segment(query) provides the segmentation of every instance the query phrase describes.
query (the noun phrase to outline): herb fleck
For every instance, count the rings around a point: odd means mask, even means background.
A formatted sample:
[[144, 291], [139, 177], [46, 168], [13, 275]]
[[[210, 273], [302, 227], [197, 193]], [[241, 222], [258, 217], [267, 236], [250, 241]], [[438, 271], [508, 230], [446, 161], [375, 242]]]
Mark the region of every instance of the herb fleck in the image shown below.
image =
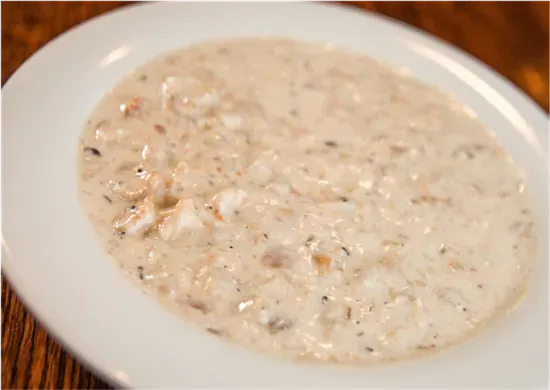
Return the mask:
[[347, 256], [350, 256], [351, 252], [344, 246], [342, 246], [341, 249], [345, 252]]
[[338, 146], [337, 142], [330, 140], [324, 142], [325, 146], [329, 147], [334, 148]]
[[339, 197], [339, 200], [343, 202], [347, 202], [350, 200], [346, 197], [344, 196], [340, 196], [342, 197]]
[[137, 269], [139, 278], [141, 279], [139, 280], [144, 280], [144, 276], [143, 271], [144, 270], [143, 266], [138, 266]]
[[291, 321], [286, 318], [280, 317], [274, 317], [269, 320], [269, 321], [267, 325], [270, 332], [272, 334], [278, 333], [278, 332], [287, 330], [289, 328], [293, 325]]
[[374, 352], [374, 349], [370, 347], [366, 347], [366, 350], [369, 352]]
[[103, 198], [110, 203], [112, 203], [112, 199], [108, 196], [107, 195], [103, 195]]
[[220, 330], [212, 328], [206, 328], [206, 331], [214, 335], [217, 335], [218, 336], [222, 334], [222, 332]]
[[100, 151], [98, 149], [90, 147], [84, 147], [84, 151], [86, 152], [90, 152], [91, 153], [95, 156], [96, 156], [100, 157], [101, 155]]
[[321, 301], [324, 305], [327, 301], [328, 302], [329, 299], [328, 296], [322, 296], [321, 299]]
[[206, 314], [209, 310], [204, 303], [200, 302], [201, 301], [190, 300], [188, 303], [189, 306], [200, 311], [204, 314]]
[[155, 124], [153, 127], [155, 131], [159, 134], [165, 134], [166, 132], [166, 131], [165, 127], [159, 124]]

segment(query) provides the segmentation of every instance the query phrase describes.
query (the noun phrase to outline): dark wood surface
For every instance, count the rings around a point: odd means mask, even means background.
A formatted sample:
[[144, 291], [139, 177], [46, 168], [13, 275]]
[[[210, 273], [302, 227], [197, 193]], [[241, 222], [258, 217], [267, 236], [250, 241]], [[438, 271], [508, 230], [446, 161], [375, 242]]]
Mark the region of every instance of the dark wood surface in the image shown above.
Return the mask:
[[[547, 112], [549, 108], [549, 2], [438, 2], [351, 2], [356, 6], [386, 15], [420, 28], [462, 48], [498, 71], [526, 92]], [[109, 388], [107, 384], [84, 368], [68, 353], [48, 336], [46, 332], [33, 318], [10, 288], [6, 280], [2, 276], [2, 353], [1, 380], [2, 388], [80, 388], [84, 389]], [[2, 85], [27, 58], [50, 40], [72, 27], [95, 16], [125, 5], [129, 2], [2, 2]]]

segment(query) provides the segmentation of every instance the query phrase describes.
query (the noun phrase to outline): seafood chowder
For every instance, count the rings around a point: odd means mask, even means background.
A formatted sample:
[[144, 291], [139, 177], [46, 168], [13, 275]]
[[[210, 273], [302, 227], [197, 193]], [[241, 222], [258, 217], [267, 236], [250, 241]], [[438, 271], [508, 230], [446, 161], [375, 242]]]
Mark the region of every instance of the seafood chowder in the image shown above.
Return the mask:
[[80, 142], [79, 170], [82, 205], [113, 262], [145, 291], [156, 297], [165, 307], [212, 334], [265, 353], [295, 360], [369, 364], [406, 358], [458, 343], [516, 304], [525, 292], [530, 271], [536, 257], [536, 234], [531, 207], [519, 172], [492, 134], [461, 104], [435, 89], [368, 58], [326, 45], [309, 44], [285, 39], [249, 38], [199, 44], [158, 58], [126, 75], [97, 105], [85, 125]]

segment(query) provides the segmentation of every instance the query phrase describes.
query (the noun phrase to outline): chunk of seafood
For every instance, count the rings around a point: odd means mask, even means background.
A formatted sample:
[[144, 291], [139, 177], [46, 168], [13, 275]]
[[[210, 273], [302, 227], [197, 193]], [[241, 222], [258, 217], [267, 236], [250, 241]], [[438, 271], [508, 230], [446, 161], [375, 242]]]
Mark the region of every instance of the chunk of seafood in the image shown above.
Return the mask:
[[117, 233], [122, 234], [134, 235], [143, 233], [155, 224], [157, 216], [155, 204], [152, 197], [148, 197], [140, 204], [131, 206], [114, 219], [113, 226]]
[[242, 117], [238, 115], [224, 114], [225, 115], [221, 115], [221, 120], [224, 126], [228, 129], [233, 130], [237, 129], [241, 127], [243, 121]]
[[156, 202], [161, 202], [169, 187], [167, 182], [163, 177], [156, 173], [153, 172], [148, 174], [142, 174], [136, 182], [121, 182], [111, 181], [109, 184], [111, 191], [122, 199], [131, 202], [137, 202], [142, 200], [151, 195]]
[[167, 193], [168, 185], [167, 181], [158, 174], [153, 172], [154, 173], [147, 174], [145, 178], [147, 185], [146, 183], [147, 190], [150, 195], [154, 196], [156, 202], [160, 202], [166, 193]]
[[213, 199], [213, 203], [216, 207], [216, 211], [218, 212], [221, 219], [226, 220], [230, 219], [244, 202], [247, 196], [246, 192], [240, 189], [229, 188], [222, 191], [215, 195]]
[[199, 216], [193, 200], [189, 199], [179, 201], [171, 212], [167, 216], [160, 225], [158, 230], [162, 239], [166, 241], [175, 239], [183, 232], [202, 229], [204, 225], [202, 220]]
[[146, 144], [143, 148], [141, 154], [142, 159], [149, 164], [154, 169], [158, 171], [162, 171], [168, 167], [170, 162], [171, 154], [168, 149], [156, 145]]
[[123, 114], [125, 118], [132, 116], [136, 116], [140, 114], [143, 105], [144, 99], [136, 96], [137, 97], [133, 97], [130, 101], [126, 103], [122, 103], [120, 106], [120, 110]]
[[108, 186], [112, 193], [113, 193], [122, 199], [127, 201], [134, 202], [140, 201], [144, 199], [147, 195], [147, 185], [141, 182], [141, 179], [134, 183], [129, 183], [121, 181], [109, 181]]
[[220, 103], [220, 95], [217, 91], [213, 91], [208, 88], [205, 83], [198, 79], [193, 77], [167, 77], [162, 84], [162, 103], [165, 110], [174, 111], [194, 117], [211, 113]]
[[219, 94], [215, 92], [208, 92], [203, 95], [198, 97], [194, 101], [196, 105], [197, 109], [201, 110], [204, 112], [209, 112], [216, 108], [219, 104], [220, 100]]

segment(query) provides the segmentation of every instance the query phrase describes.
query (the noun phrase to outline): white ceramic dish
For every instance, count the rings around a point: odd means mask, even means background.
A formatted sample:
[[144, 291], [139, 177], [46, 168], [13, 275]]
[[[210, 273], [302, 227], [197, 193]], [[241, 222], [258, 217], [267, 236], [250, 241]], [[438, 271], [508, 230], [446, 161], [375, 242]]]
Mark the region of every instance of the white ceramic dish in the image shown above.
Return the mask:
[[[545, 386], [548, 382], [548, 240], [548, 120], [546, 115], [518, 89], [472, 58], [428, 36], [384, 19], [338, 6], [298, 3], [160, 3], [130, 7], [90, 21], [48, 44], [23, 65], [7, 83], [2, 92], [3, 104], [3, 269], [19, 296], [55, 337], [91, 367], [119, 385], [150, 388], [217, 387], [314, 387], [318, 388], [371, 387], [522, 387]], [[418, 360], [366, 369], [302, 366], [255, 354], [210, 336], [169, 313], [127, 281], [106, 257], [78, 203], [76, 176], [77, 139], [86, 116], [103, 94], [128, 71], [163, 52], [205, 39], [252, 35], [286, 36], [314, 42], [331, 42], [410, 70], [413, 75], [451, 93], [467, 104], [497, 135], [526, 175], [527, 185], [536, 206], [540, 241], [540, 255], [529, 296], [517, 311], [471, 341], [452, 350]]]

